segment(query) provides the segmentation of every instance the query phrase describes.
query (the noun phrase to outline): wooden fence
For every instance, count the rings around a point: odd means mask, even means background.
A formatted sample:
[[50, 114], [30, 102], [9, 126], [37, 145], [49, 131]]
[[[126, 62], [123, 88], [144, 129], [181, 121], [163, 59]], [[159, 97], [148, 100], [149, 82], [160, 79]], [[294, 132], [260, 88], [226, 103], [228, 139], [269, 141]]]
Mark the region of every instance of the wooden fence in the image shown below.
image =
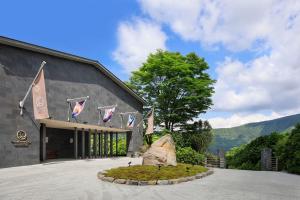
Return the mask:
[[272, 166], [272, 171], [278, 171], [278, 158], [276, 157], [272, 157], [271, 160], [272, 165], [271, 163]]
[[218, 157], [216, 158], [206, 158], [205, 161], [205, 165], [206, 167], [221, 168], [226, 168], [226, 165], [225, 158]]

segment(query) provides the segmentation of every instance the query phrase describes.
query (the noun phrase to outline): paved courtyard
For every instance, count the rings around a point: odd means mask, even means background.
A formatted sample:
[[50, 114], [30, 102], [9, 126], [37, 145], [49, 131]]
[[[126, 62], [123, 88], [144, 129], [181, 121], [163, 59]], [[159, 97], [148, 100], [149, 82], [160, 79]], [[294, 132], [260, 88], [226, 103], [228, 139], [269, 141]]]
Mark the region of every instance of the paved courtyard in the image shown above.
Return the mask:
[[171, 200], [188, 199], [195, 200], [199, 199], [212, 200], [224, 200], [228, 199], [245, 200], [277, 200], [300, 199], [300, 176], [283, 173], [247, 171], [216, 169], [214, 174], [199, 180], [196, 180], [175, 185], [157, 186], [135, 186], [114, 184], [98, 180], [96, 176], [98, 171], [118, 166], [126, 166], [130, 160], [134, 164], [141, 164], [141, 158], [116, 158], [114, 159], [101, 159], [66, 161], [59, 161], [36, 165], [19, 167], [0, 169], [0, 199], [3, 200], [47, 200], [63, 199], [74, 200], [108, 200], [112, 199], [125, 200], [157, 200]]

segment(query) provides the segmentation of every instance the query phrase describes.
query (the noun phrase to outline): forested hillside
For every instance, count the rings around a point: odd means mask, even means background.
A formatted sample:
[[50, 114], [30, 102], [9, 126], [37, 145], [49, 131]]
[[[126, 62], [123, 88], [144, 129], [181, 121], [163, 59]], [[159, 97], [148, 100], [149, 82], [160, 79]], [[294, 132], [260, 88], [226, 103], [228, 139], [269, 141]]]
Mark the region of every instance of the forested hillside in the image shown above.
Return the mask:
[[223, 149], [227, 151], [233, 147], [240, 146], [241, 144], [245, 144], [258, 137], [271, 134], [273, 132], [283, 132], [291, 130], [295, 125], [300, 122], [300, 114], [298, 114], [267, 121], [259, 122], [246, 124], [241, 126], [230, 128], [222, 128], [213, 130], [214, 136], [213, 141], [210, 147], [211, 151], [215, 152], [219, 149]]

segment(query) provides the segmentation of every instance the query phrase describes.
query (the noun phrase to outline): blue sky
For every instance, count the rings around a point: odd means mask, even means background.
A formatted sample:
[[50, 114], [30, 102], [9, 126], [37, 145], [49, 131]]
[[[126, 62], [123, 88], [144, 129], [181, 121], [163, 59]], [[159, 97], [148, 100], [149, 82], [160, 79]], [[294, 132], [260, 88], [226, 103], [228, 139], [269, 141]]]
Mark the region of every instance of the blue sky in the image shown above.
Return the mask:
[[112, 51], [117, 47], [116, 32], [120, 20], [130, 18], [132, 13], [139, 13], [138, 4], [134, 1], [125, 0], [119, 1], [56, 1], [21, 1], [13, 0], [9, 1], [1, 2], [1, 13], [0, 11], [1, 24], [0, 31], [1, 35], [43, 46], [97, 60], [101, 62], [117, 75], [124, 80], [129, 77], [123, 78], [124, 74], [119, 73], [120, 66], [112, 58]]
[[148, 54], [159, 48], [184, 53], [195, 52], [200, 56], [205, 58], [210, 67], [208, 72], [216, 81], [216, 92], [213, 98], [214, 105], [210, 111], [200, 118], [209, 119], [214, 127], [229, 127], [251, 122], [271, 119], [300, 112], [300, 90], [294, 86], [300, 83], [296, 75], [300, 74], [299, 67], [299, 56], [294, 52], [300, 52], [300, 41], [298, 36], [300, 32], [300, 8], [299, 1], [289, 0], [283, 2], [279, 0], [255, 0], [250, 2], [227, 0], [192, 0], [188, 1], [174, 0], [122, 0], [98, 1], [94, 0], [84, 1], [21, 1], [11, 0], [0, 2], [1, 11], [0, 16], [1, 21], [0, 35], [89, 58], [98, 60], [122, 80], [127, 80], [130, 75], [130, 71], [135, 70], [145, 59]]

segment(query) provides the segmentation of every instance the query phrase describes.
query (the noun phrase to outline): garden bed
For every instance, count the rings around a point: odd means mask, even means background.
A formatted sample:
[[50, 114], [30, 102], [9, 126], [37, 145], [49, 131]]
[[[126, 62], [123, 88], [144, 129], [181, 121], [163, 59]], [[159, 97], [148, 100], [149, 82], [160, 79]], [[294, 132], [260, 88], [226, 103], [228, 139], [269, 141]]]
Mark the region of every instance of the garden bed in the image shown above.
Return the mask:
[[202, 166], [196, 165], [183, 164], [179, 164], [176, 166], [162, 166], [160, 167], [154, 166], [136, 165], [127, 167], [123, 167], [115, 168], [98, 173], [98, 178], [104, 181], [112, 182], [120, 184], [137, 185], [163, 185], [174, 184], [193, 180], [202, 178], [213, 173], [212, 169], [208, 169]]

